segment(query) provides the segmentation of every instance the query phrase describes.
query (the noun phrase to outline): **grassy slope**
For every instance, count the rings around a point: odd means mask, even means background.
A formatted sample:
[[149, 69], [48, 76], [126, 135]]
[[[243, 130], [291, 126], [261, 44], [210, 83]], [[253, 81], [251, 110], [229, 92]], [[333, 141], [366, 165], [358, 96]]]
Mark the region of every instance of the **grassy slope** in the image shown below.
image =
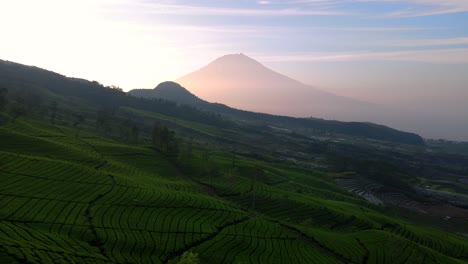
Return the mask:
[[[216, 176], [206, 177], [202, 152], [195, 152], [193, 158], [188, 161], [192, 179], [202, 184], [188, 181], [165, 157], [146, 147], [125, 145], [96, 135], [83, 133], [77, 138], [74, 129], [52, 126], [42, 122], [19, 119], [16, 123], [0, 126], [0, 262], [9, 261], [39, 263], [59, 262], [66, 263], [130, 263], [167, 262], [189, 249], [199, 253], [203, 263], [338, 263], [342, 262], [397, 263], [461, 263], [468, 258], [468, 243], [465, 239], [424, 228], [411, 226], [399, 220], [385, 216], [379, 209], [339, 189], [328, 175], [317, 171], [302, 170], [282, 165], [262, 163], [246, 158], [237, 158], [234, 163], [225, 152], [212, 153], [209, 158], [219, 172]], [[218, 196], [209, 196], [201, 187], [208, 184]], [[252, 213], [253, 196], [255, 207]]]

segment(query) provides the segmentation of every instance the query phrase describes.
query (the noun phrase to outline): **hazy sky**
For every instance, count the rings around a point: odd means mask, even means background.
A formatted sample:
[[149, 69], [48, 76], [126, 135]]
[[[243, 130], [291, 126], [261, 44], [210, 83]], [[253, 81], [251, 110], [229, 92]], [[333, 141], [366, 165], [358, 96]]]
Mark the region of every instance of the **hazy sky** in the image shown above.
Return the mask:
[[445, 117], [468, 115], [468, 8], [468, 0], [272, 0], [268, 1], [238, 0], [234, 1], [214, 0], [193, 1], [183, 0], [154, 1], [150, 0], [0, 0], [0, 59], [34, 65], [67, 75], [98, 81], [107, 85], [117, 85], [125, 89], [155, 87], [159, 82], [176, 79], [203, 66], [221, 55], [242, 52], [271, 68], [301, 81], [335, 93], [374, 102], [409, 108], [419, 111], [430, 111]]

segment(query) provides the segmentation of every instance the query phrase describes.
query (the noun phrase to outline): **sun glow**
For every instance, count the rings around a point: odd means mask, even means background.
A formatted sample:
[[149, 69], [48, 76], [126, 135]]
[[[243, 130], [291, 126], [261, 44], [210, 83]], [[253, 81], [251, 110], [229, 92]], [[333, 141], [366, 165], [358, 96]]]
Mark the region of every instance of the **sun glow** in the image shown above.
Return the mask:
[[178, 54], [163, 37], [161, 31], [150, 29], [143, 33], [136, 26], [116, 20], [110, 16], [111, 10], [106, 9], [107, 1], [68, 1], [50, 0], [42, 1], [17, 0], [0, 2], [0, 30], [2, 37], [0, 44], [0, 58], [30, 65], [38, 65], [47, 69], [56, 70], [68, 76], [81, 77], [102, 82], [107, 85], [114, 84], [120, 85], [126, 88], [134, 88], [135, 80], [143, 87], [157, 84], [158, 78], [164, 78], [177, 77], [175, 62], [178, 58]]

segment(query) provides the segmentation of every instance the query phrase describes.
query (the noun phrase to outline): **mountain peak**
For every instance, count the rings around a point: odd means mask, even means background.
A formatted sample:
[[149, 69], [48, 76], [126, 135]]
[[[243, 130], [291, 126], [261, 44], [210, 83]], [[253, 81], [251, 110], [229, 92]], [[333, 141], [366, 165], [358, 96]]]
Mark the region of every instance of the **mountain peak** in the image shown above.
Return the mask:
[[259, 66], [263, 66], [262, 64], [257, 61], [242, 53], [238, 53], [234, 54], [228, 54], [220, 57], [215, 60], [211, 63], [210, 62], [211, 65], [215, 64], [228, 65], [244, 65], [249, 64]]
[[135, 89], [128, 92], [130, 95], [138, 97], [149, 98], [158, 98], [176, 102], [182, 104], [196, 105], [197, 104], [204, 103], [203, 101], [176, 82], [167, 81], [159, 84], [153, 89]]
[[154, 90], [158, 89], [159, 90], [168, 90], [172, 89], [187, 90], [184, 88], [179, 84], [175, 82], [170, 81], [166, 81], [159, 84], [154, 88]]
[[175, 80], [203, 100], [225, 104], [237, 108], [251, 111], [300, 117], [311, 116], [332, 119], [364, 121], [373, 116], [373, 111], [369, 110], [370, 104], [349, 98], [341, 97], [302, 83], [272, 70], [255, 60], [241, 53], [224, 55], [196, 71]]

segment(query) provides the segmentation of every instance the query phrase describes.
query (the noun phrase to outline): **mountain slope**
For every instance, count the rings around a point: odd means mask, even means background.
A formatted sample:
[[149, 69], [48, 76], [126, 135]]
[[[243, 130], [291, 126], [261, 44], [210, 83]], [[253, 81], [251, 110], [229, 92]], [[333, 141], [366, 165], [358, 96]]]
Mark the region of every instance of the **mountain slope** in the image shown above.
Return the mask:
[[423, 145], [424, 143], [421, 137], [415, 134], [403, 132], [384, 126], [375, 124], [359, 122], [344, 122], [310, 118], [298, 118], [283, 116], [278, 116], [235, 109], [222, 104], [210, 103], [198, 98], [183, 87], [176, 83], [170, 82], [165, 82], [152, 89], [137, 89], [128, 92], [128, 94], [138, 97], [149, 98], [157, 98], [164, 99], [176, 102], [180, 104], [187, 104], [203, 110], [225, 115], [235, 119], [257, 123], [261, 122], [274, 126], [280, 126], [293, 131], [308, 129], [316, 131], [329, 132], [364, 138], [368, 138], [406, 144]]
[[182, 77], [175, 81], [201, 98], [213, 102], [217, 102], [229, 105], [236, 108], [266, 113], [302, 117], [312, 116], [329, 119], [335, 119], [347, 121], [370, 121], [376, 105], [340, 96], [320, 90], [287, 77], [271, 70], [254, 60], [242, 54], [233, 54], [222, 56], [199, 70]]

